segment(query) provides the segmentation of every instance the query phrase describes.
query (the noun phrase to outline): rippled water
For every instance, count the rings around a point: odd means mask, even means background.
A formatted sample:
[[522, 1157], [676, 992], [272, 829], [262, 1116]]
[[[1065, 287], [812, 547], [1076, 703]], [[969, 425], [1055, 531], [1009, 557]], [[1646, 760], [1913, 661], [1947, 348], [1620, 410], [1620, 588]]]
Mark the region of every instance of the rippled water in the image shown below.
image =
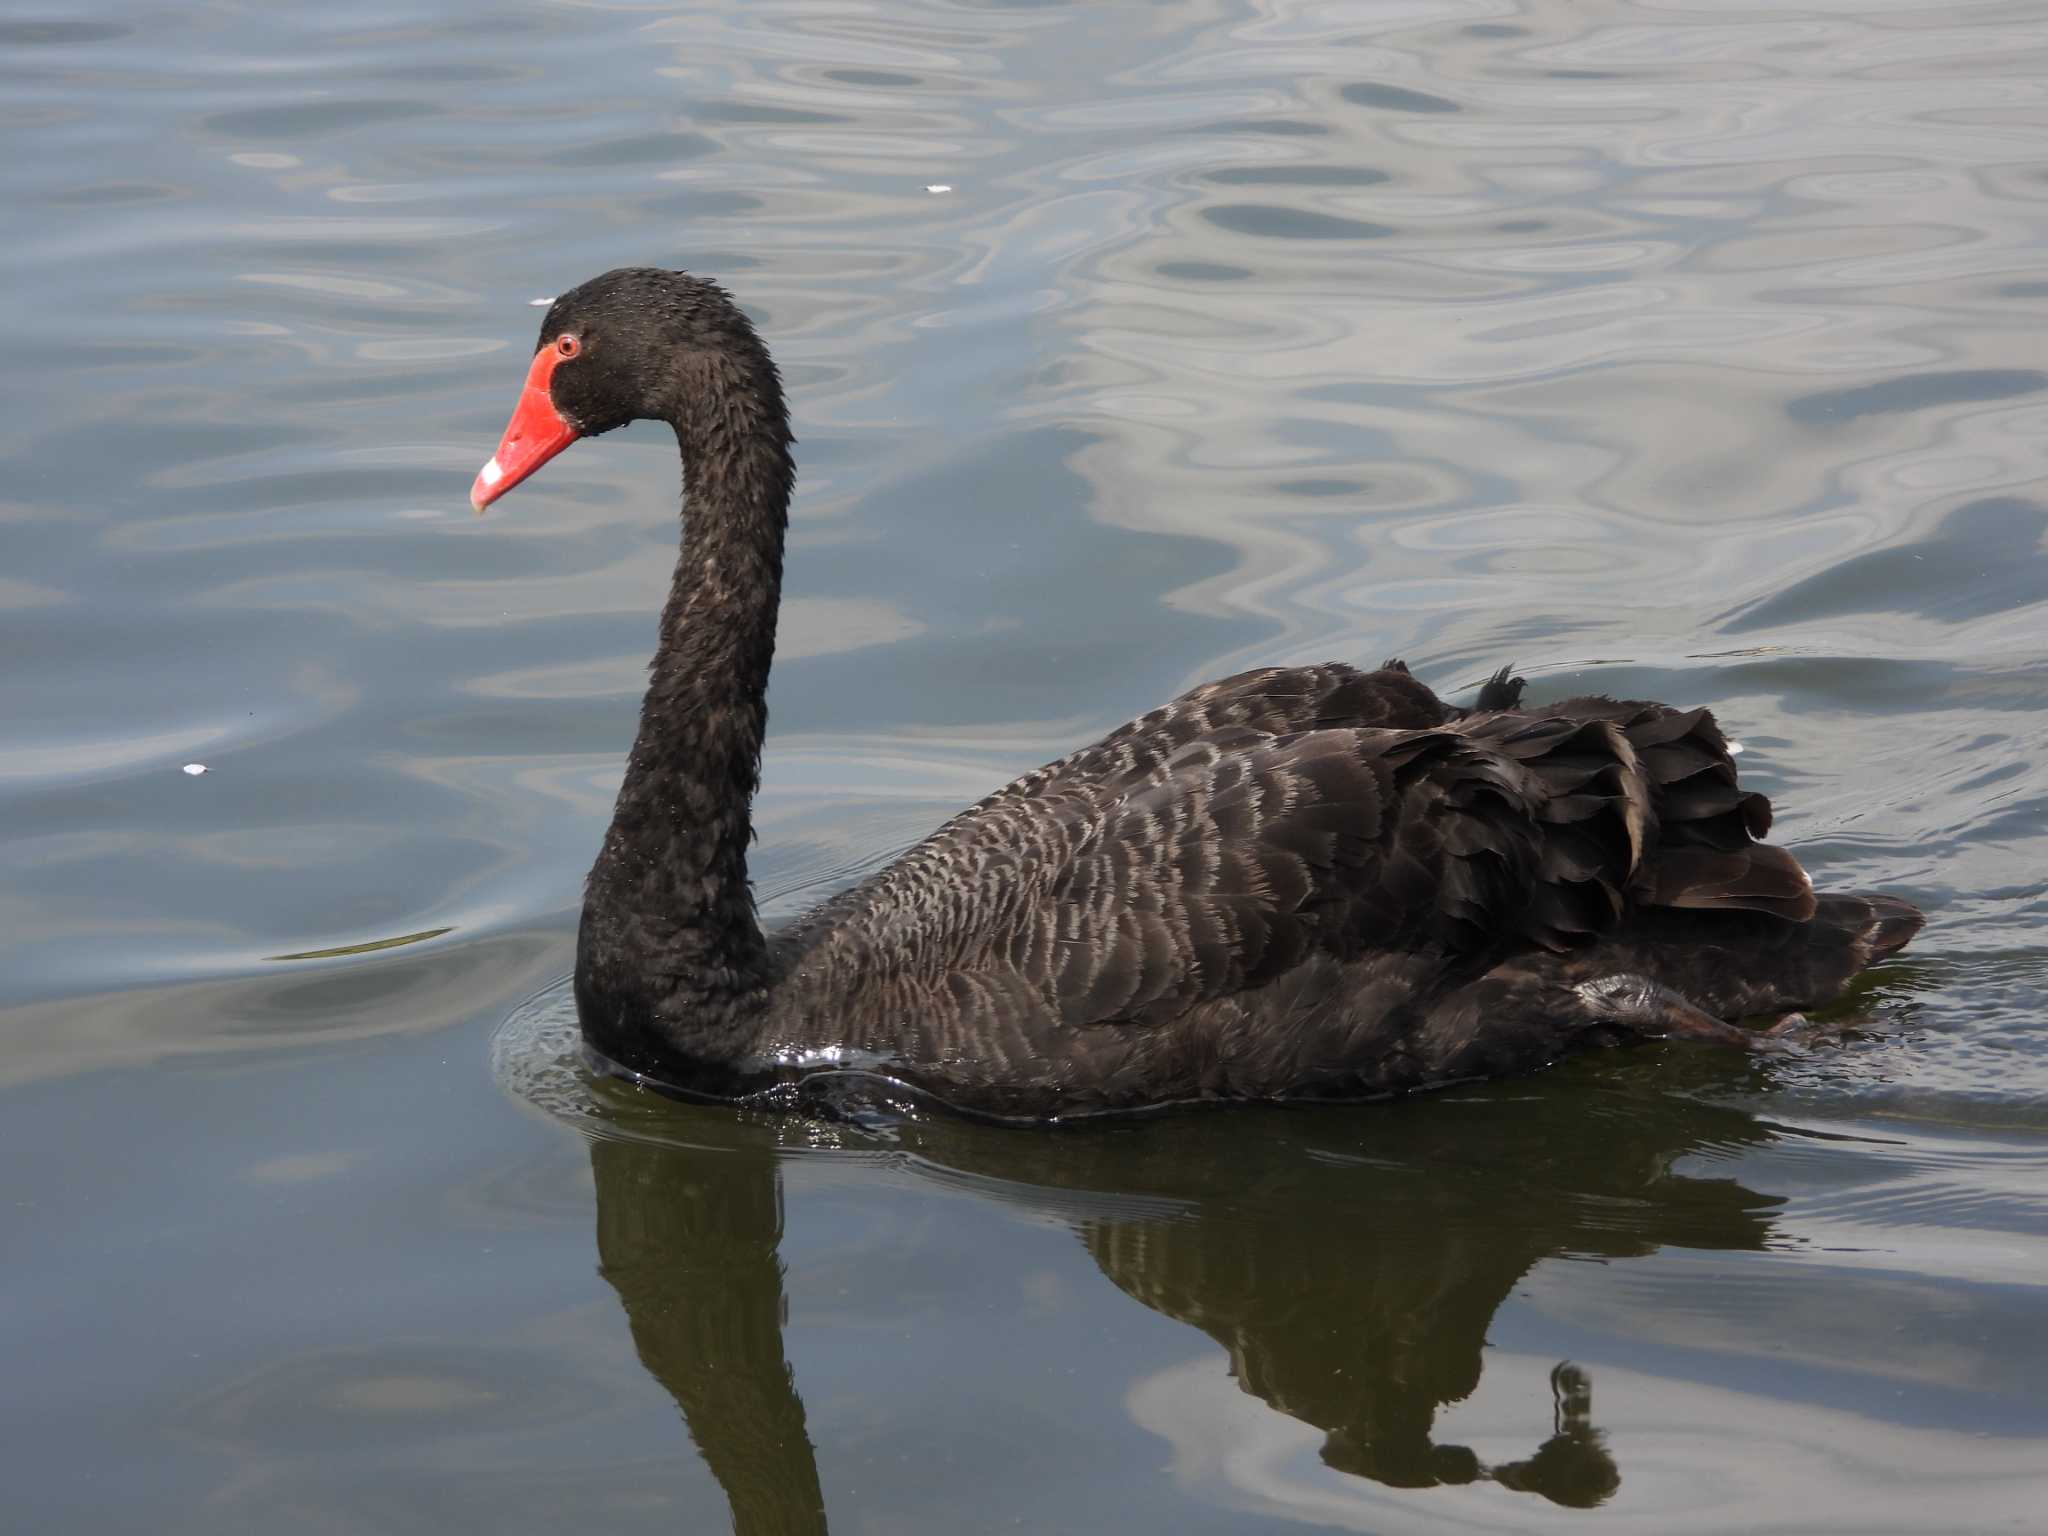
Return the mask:
[[[2048, 1494], [2048, 1110], [2043, 783], [2048, 15], [2028, 4], [1202, 0], [1181, 4], [519, 4], [463, 7], [103, 6], [0, 11], [10, 382], [0, 426], [0, 945], [1, 1477], [22, 1530], [779, 1529], [1134, 1530], [1951, 1531], [2025, 1527]], [[675, 537], [673, 447], [645, 427], [576, 451], [477, 523], [463, 500], [508, 411], [544, 295], [626, 262], [720, 275], [753, 310], [792, 384], [802, 465], [755, 874], [770, 914], [792, 913], [999, 783], [1202, 678], [1263, 661], [1400, 654], [1449, 691], [1514, 658], [1542, 692], [1593, 689], [1713, 705], [1820, 883], [1885, 886], [1927, 906], [1930, 928], [1855, 1006], [1858, 1034], [1793, 1062], [1654, 1048], [1377, 1111], [1212, 1114], [1052, 1137], [940, 1122], [856, 1129], [668, 1105], [585, 1077], [563, 1053], [573, 912], [618, 773]]]

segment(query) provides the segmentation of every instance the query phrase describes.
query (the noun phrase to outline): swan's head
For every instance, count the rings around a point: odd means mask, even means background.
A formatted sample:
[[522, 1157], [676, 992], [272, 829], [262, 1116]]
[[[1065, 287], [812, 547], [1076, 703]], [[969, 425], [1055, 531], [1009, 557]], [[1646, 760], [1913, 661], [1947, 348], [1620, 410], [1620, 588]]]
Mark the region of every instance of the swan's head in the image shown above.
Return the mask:
[[773, 367], [744, 315], [720, 286], [684, 272], [649, 268], [619, 268], [555, 298], [546, 313], [522, 391], [497, 450], [474, 481], [470, 503], [479, 512], [574, 442], [642, 418], [681, 423], [697, 391], [691, 387], [712, 360]]

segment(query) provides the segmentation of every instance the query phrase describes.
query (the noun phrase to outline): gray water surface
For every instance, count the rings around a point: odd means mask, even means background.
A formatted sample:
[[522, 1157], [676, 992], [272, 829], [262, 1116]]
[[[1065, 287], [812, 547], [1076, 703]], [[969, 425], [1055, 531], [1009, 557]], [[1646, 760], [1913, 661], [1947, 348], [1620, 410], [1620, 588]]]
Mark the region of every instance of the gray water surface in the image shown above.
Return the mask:
[[[2025, 1529], [2048, 1500], [2048, 795], [2042, 773], [2048, 610], [2048, 12], [2035, 5], [1842, 0], [1790, 7], [1498, 0], [262, 6], [201, 3], [0, 11], [8, 388], [0, 421], [0, 1476], [11, 1529], [90, 1532], [867, 1530], [1905, 1532]], [[464, 499], [515, 398], [543, 298], [611, 266], [649, 262], [720, 277], [754, 313], [790, 383], [801, 459], [755, 874], [765, 913], [782, 918], [879, 863], [985, 791], [1204, 678], [1271, 661], [1400, 656], [1450, 694], [1515, 660], [1539, 697], [1594, 689], [1713, 706], [1818, 884], [1892, 889], [1929, 909], [1928, 931], [1849, 1006], [1844, 1043], [1785, 1061], [1646, 1047], [1515, 1082], [1372, 1109], [1197, 1115], [1050, 1136], [955, 1123], [787, 1124], [652, 1099], [579, 1070], [563, 995], [581, 879], [607, 818], [677, 537], [674, 444], [646, 426], [574, 450], [476, 521]]]

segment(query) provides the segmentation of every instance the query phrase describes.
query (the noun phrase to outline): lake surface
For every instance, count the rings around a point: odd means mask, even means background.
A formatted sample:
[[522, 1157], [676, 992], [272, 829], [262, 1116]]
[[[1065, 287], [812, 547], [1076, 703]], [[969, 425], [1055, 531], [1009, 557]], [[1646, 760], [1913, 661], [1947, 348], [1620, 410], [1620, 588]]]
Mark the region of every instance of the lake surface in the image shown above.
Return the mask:
[[[1494, 0], [263, 6], [196, 2], [0, 12], [8, 363], [0, 474], [0, 1483], [21, 1532], [799, 1531], [1950, 1532], [2028, 1528], [2048, 1501], [2048, 788], [2042, 769], [2048, 686], [2048, 11], [2037, 5], [1838, 0], [1788, 6]], [[1795, 1059], [1645, 1047], [1514, 1082], [1371, 1109], [1193, 1115], [1051, 1135], [940, 1121], [873, 1127], [773, 1122], [592, 1083], [565, 1057], [574, 912], [619, 773], [676, 537], [674, 445], [648, 426], [578, 449], [477, 521], [464, 499], [515, 398], [543, 298], [610, 266], [650, 262], [722, 277], [756, 315], [792, 386], [801, 469], [755, 872], [765, 911], [782, 917], [882, 861], [984, 791], [1204, 678], [1269, 661], [1399, 656], [1453, 695], [1513, 659], [1538, 697], [1595, 689], [1714, 707], [1818, 884], [1892, 889], [1929, 909], [1928, 931], [1847, 1008], [1848, 1038]]]

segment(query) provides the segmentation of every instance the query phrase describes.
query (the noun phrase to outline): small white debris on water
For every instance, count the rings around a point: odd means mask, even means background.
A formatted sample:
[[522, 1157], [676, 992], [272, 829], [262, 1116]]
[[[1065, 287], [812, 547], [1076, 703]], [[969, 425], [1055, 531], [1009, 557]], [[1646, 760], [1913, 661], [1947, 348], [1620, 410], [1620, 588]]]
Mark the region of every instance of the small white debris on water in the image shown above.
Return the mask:
[[183, 765], [182, 771], [185, 775], [194, 777], [202, 775], [208, 772], [207, 766], [197, 762]]
[[924, 189], [930, 194], [937, 195], [949, 193], [954, 190], [951, 184], [927, 184]]
[[552, 296], [532, 298], [528, 302], [530, 307], [546, 307], [554, 301]]
[[479, 477], [487, 487], [494, 486], [503, 478], [504, 472], [494, 456], [482, 468]]
[[1726, 746], [1727, 752], [1731, 757], [1740, 755], [1745, 749], [1743, 744], [1738, 740], [1727, 740]]

